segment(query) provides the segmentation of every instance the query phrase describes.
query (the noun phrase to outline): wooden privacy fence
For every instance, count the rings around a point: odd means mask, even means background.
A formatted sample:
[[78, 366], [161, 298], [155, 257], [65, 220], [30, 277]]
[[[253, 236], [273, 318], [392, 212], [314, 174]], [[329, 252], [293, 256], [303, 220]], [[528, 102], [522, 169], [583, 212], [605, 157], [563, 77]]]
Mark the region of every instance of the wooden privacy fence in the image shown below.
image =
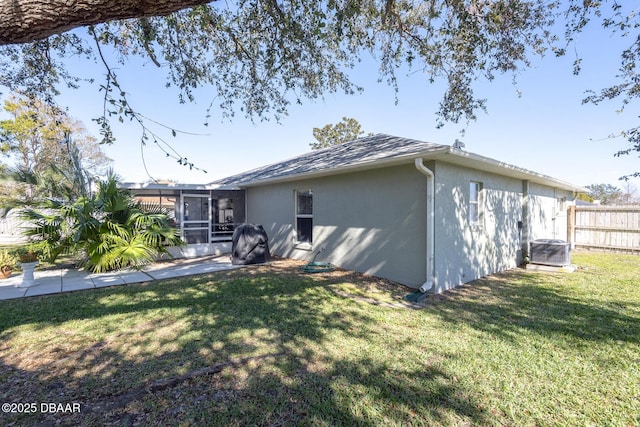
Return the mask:
[[575, 247], [602, 249], [618, 251], [627, 251], [640, 252], [640, 206], [570, 206], [568, 210], [568, 237]]

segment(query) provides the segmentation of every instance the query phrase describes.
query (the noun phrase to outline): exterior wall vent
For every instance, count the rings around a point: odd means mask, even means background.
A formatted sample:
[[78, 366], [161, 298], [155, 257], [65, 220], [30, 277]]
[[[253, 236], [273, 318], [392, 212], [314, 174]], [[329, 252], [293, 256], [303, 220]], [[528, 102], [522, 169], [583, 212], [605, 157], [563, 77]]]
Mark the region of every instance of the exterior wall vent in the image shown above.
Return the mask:
[[562, 240], [544, 239], [538, 239], [530, 243], [530, 249], [531, 263], [538, 264], [556, 266], [567, 266], [571, 264], [570, 243]]

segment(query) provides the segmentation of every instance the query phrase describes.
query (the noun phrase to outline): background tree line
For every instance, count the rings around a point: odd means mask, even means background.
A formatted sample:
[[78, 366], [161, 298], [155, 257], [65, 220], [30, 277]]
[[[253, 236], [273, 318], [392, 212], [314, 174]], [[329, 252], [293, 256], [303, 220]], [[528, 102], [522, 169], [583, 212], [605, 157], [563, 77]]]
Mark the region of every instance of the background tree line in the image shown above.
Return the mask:
[[3, 155], [0, 161], [0, 172], [4, 178], [0, 190], [5, 206], [20, 203], [28, 204], [43, 198], [57, 198], [68, 199], [89, 194], [91, 184], [100, 176], [105, 176], [111, 162], [102, 151], [96, 139], [88, 134], [83, 124], [73, 119], [63, 110], [53, 105], [48, 104], [37, 98], [15, 95], [4, 102], [3, 108], [10, 118], [0, 121], [0, 149]]

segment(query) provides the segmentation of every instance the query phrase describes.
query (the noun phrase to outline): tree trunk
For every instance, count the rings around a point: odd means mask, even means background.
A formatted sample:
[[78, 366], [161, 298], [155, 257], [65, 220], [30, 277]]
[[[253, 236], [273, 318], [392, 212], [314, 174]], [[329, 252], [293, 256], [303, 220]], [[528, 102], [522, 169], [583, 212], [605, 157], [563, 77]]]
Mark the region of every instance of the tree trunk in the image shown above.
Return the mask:
[[182, 9], [211, 2], [211, 0], [84, 0], [77, 1], [60, 0], [0, 0], [0, 45], [14, 44], [32, 42], [79, 27], [115, 20], [166, 15]]

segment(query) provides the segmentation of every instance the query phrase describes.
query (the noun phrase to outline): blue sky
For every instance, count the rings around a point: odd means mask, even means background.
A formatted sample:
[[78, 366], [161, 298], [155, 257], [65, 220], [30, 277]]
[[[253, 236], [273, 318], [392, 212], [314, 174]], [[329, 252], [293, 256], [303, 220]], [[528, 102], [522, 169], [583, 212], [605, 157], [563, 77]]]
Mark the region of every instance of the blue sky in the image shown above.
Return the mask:
[[[607, 139], [608, 135], [636, 125], [640, 113], [638, 105], [630, 105], [621, 113], [616, 111], [620, 106], [619, 102], [607, 102], [597, 106], [580, 104], [587, 89], [599, 89], [613, 82], [619, 65], [619, 53], [624, 46], [616, 37], [599, 30], [579, 37], [574, 47], [583, 58], [583, 72], [578, 77], [572, 74], [572, 54], [564, 58], [547, 57], [534, 62], [534, 67], [519, 75], [517, 89], [512, 83], [512, 75], [500, 76], [490, 83], [478, 81], [475, 92], [488, 99], [488, 113], [480, 112], [476, 122], [446, 125], [437, 130], [435, 112], [444, 90], [442, 83], [429, 84], [423, 73], [400, 73], [398, 103], [392, 88], [377, 81], [378, 76], [375, 62], [366, 61], [351, 74], [355, 82], [365, 88], [360, 95], [327, 94], [324, 100], [303, 101], [303, 105], [291, 105], [289, 114], [279, 122], [252, 122], [240, 115], [224, 121], [215, 109], [207, 127], [203, 125], [211, 96], [209, 88], [198, 89], [196, 104], [178, 104], [176, 92], [164, 87], [164, 73], [151, 64], [132, 62], [124, 66], [116, 65], [120, 82], [127, 92], [132, 106], [153, 120], [197, 135], [179, 134], [174, 138], [168, 130], [149, 123], [163, 138], [198, 167], [207, 170], [207, 174], [181, 166], [151, 144], [141, 148], [139, 127], [135, 123], [113, 124], [117, 143], [104, 149], [113, 160], [116, 172], [126, 181], [144, 182], [152, 178], [176, 180], [183, 183], [203, 183], [307, 152], [313, 140], [312, 128], [339, 121], [344, 116], [357, 118], [366, 132], [384, 133], [450, 145], [457, 137], [464, 142], [468, 151], [549, 175], [579, 185], [608, 183], [621, 187], [620, 176], [640, 169], [637, 154], [616, 158], [613, 153], [628, 146], [624, 139]], [[95, 85], [65, 92], [59, 101], [97, 137], [99, 129], [91, 119], [101, 114], [101, 95]], [[99, 66], [79, 63], [76, 67], [86, 76], [100, 79], [104, 72]]]

